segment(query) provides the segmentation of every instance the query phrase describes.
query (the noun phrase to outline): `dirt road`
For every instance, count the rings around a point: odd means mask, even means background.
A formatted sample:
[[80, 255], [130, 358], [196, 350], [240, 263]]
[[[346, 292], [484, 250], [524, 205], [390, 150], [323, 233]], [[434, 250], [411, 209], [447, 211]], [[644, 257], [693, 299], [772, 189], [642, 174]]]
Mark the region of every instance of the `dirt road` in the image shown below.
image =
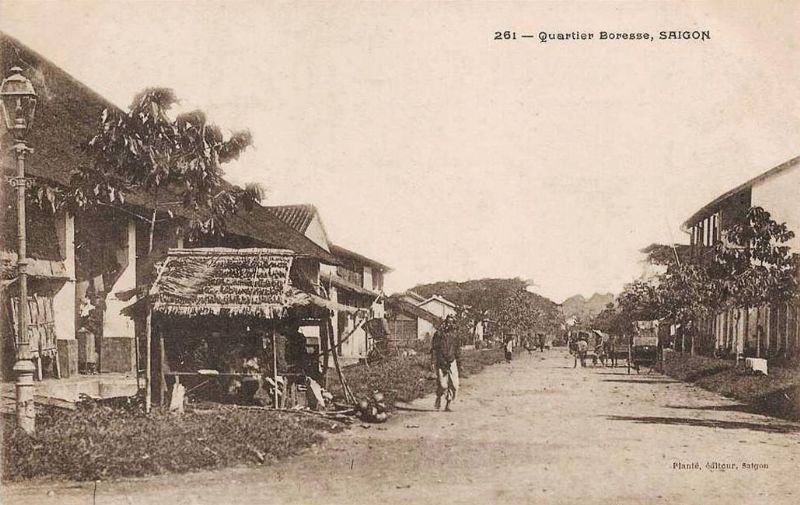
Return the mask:
[[[732, 401], [659, 375], [627, 375], [624, 368], [572, 368], [573, 362], [562, 349], [540, 354], [524, 355], [509, 365], [497, 365], [464, 381], [454, 413], [432, 412], [432, 397], [416, 401], [386, 424], [367, 429], [357, 426], [343, 434], [331, 436], [324, 445], [276, 466], [237, 469], [98, 484], [60, 484], [13, 485], [3, 491], [4, 504], [147, 504], [388, 503], [486, 504], [490, 503], [593, 504], [790, 504], [800, 504], [800, 425], [752, 414]], [[726, 469], [711, 469], [716, 464]]]

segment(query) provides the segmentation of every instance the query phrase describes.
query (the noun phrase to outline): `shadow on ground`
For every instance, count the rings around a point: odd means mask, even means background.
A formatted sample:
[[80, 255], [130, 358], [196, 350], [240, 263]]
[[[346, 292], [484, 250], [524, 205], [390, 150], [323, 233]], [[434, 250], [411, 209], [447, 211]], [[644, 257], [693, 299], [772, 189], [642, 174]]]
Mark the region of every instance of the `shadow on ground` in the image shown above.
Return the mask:
[[744, 429], [761, 432], [786, 434], [800, 432], [800, 426], [788, 424], [777, 424], [755, 423], [736, 421], [728, 421], [684, 418], [680, 418], [649, 416], [619, 416], [613, 415], [606, 418], [617, 421], [625, 421], [646, 424], [655, 424], [685, 426], [692, 426], [712, 428], [731, 429]]
[[689, 410], [729, 412], [738, 412], [752, 414], [765, 414], [764, 410], [755, 405], [745, 404], [729, 404], [727, 405], [692, 406], [667, 405], [667, 407], [672, 409]]
[[395, 404], [394, 409], [398, 411], [419, 412], [437, 412], [436, 408], [420, 408], [414, 407], [407, 405]]
[[601, 382], [627, 383], [642, 384], [673, 384], [679, 381], [657, 378], [652, 379], [640, 378], [632, 378], [630, 379], [602, 379]]

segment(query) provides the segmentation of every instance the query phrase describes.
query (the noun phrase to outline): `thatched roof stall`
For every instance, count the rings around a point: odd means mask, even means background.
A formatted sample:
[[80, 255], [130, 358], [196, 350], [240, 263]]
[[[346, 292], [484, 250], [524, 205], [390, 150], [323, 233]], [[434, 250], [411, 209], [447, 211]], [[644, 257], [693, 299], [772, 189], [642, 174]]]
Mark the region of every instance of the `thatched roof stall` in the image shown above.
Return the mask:
[[291, 251], [276, 249], [245, 249], [202, 248], [198, 249], [171, 249], [150, 292], [150, 299], [154, 313], [187, 316], [248, 316], [266, 319], [280, 319], [288, 307], [291, 290], [289, 275], [294, 255]]
[[[318, 320], [322, 326], [332, 310], [341, 310], [343, 306], [292, 285], [296, 282], [294, 271], [298, 254], [288, 250], [259, 248], [240, 249], [220, 248], [170, 249], [148, 294], [126, 310], [130, 316], [147, 308], [147, 355], [157, 362], [158, 391], [164, 394], [166, 362], [174, 363], [180, 369], [189, 365], [176, 357], [204, 341], [216, 347], [210, 355], [209, 367], [216, 370], [215, 361], [224, 369], [223, 361], [231, 362], [237, 355], [237, 349], [255, 342], [272, 348], [270, 361], [275, 381], [282, 359], [286, 358], [293, 370], [305, 370], [302, 356], [296, 365], [289, 356], [296, 356], [297, 348], [306, 349], [306, 342], [296, 330], [301, 321]], [[156, 336], [157, 351], [151, 350], [151, 334]], [[172, 376], [191, 372], [175, 370], [166, 372]], [[153, 377], [149, 359], [146, 364], [148, 378]], [[202, 335], [213, 335], [210, 342]], [[280, 355], [285, 344], [287, 355]]]

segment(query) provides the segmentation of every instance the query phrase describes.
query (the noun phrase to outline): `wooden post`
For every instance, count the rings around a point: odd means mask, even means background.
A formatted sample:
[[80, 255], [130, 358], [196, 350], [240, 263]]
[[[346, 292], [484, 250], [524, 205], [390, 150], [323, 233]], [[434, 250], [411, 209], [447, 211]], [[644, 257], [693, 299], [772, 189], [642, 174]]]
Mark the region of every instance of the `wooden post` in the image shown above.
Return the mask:
[[272, 366], [273, 370], [274, 392], [273, 397], [273, 406], [278, 409], [278, 385], [277, 362], [277, 354], [276, 333], [273, 325], [271, 327], [272, 353], [273, 358], [273, 362]]
[[784, 356], [788, 356], [788, 351], [787, 353], [789, 337], [790, 319], [790, 306], [788, 302], [785, 305], [785, 312], [784, 339], [783, 345], [779, 344], [779, 348], [782, 348]]
[[736, 322], [734, 336], [733, 347], [733, 351], [735, 355], [735, 364], [738, 366], [740, 359], [740, 354], [738, 351], [738, 346], [740, 335], [742, 332], [746, 343], [748, 334], [749, 320], [749, 308], [744, 308], [744, 327], [741, 329], [739, 324], [742, 319], [742, 309], [737, 307], [735, 310], [735, 318]]
[[686, 325], [682, 324], [681, 329], [681, 353], [685, 353], [686, 349]]
[[146, 348], [145, 371], [145, 412], [148, 413], [151, 411], [152, 399], [152, 368], [151, 364], [152, 360], [152, 307], [148, 306], [146, 320]]
[[757, 358], [761, 358], [761, 340], [762, 334], [760, 322], [761, 318], [761, 307], [756, 308], [756, 348]]
[[328, 385], [327, 382], [329, 362], [329, 348], [330, 350], [328, 331], [328, 327], [333, 327], [330, 317], [328, 317], [321, 332], [324, 338], [321, 338], [320, 349], [323, 354], [322, 373], [322, 387], [327, 389]]
[[630, 376], [631, 370], [632, 348], [632, 344], [633, 340], [632, 333], [628, 338], [629, 343], [628, 348], [627, 368], [627, 372]]
[[346, 400], [354, 404], [354, 399], [348, 387], [344, 376], [339, 363], [337, 351], [336, 346], [333, 335], [332, 324], [328, 321], [330, 331], [329, 336], [334, 363], [343, 391]]
[[165, 344], [163, 332], [159, 330], [157, 334], [158, 335], [159, 351], [159, 404], [163, 407], [166, 403], [167, 390], [166, 375], [167, 368], [166, 359]]
[[139, 335], [135, 335], [134, 341], [135, 361], [136, 390], [138, 394], [141, 390], [141, 379], [140, 375], [141, 369], [141, 348], [140, 350], [141, 345], [139, 341]]

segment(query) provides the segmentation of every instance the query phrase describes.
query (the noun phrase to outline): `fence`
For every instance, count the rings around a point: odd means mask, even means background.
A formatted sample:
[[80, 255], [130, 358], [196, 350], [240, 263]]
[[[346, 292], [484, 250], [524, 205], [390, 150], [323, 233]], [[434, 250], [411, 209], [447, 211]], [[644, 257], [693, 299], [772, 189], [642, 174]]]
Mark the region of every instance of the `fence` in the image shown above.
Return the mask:
[[712, 317], [701, 320], [698, 325], [699, 342], [698, 351], [705, 354], [720, 352], [733, 354], [737, 352], [746, 356], [774, 357], [783, 356], [791, 357], [800, 354], [800, 304], [796, 301], [791, 303], [776, 304], [749, 309], [730, 309]]

